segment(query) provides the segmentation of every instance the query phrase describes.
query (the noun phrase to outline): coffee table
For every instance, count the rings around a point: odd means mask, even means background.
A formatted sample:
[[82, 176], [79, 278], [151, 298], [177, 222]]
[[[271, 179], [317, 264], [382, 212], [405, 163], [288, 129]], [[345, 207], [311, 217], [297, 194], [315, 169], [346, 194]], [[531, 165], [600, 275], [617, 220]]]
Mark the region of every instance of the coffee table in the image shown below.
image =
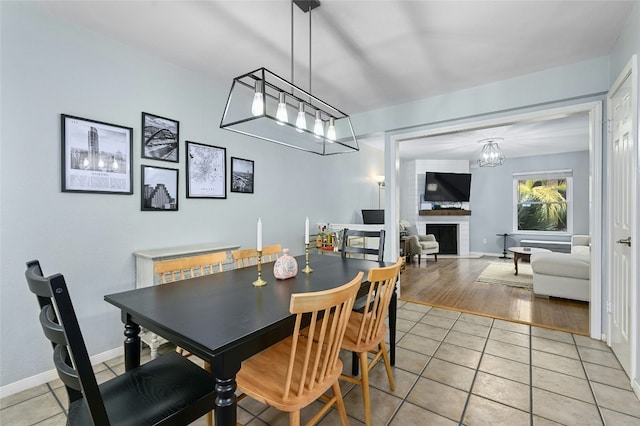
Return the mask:
[[508, 250], [514, 254], [514, 259], [515, 273], [514, 275], [518, 276], [518, 260], [523, 259], [529, 262], [531, 254], [537, 253], [548, 252], [552, 251], [547, 249], [542, 248], [524, 247], [509, 247]]

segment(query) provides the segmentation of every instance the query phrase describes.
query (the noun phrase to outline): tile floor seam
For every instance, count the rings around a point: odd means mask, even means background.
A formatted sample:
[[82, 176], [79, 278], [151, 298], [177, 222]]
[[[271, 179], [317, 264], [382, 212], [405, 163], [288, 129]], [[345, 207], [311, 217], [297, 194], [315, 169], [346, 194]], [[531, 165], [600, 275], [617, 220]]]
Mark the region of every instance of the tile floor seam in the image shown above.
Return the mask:
[[607, 425], [600, 405], [597, 398], [587, 371], [586, 370], [582, 356], [580, 352], [577, 347], [577, 344], [574, 337], [571, 333], [571, 337], [576, 346], [576, 350], [579, 358], [581, 367], [585, 375], [589, 388], [602, 423], [603, 425]]
[[[411, 394], [418, 382], [432, 361], [435, 357], [435, 355], [439, 349], [457, 321], [456, 319], [447, 330], [445, 334], [439, 342], [429, 359], [421, 370], [417, 375], [417, 379], [412, 385], [406, 393], [405, 397], [403, 397], [401, 402], [387, 423], [387, 425], [391, 423], [397, 414], [404, 403], [410, 401], [407, 401], [407, 397]], [[435, 414], [441, 416], [445, 418], [449, 418], [442, 415], [443, 414], [436, 413], [424, 407], [413, 404], [419, 407]], [[393, 368], [398, 368], [403, 371], [415, 374], [415, 373], [402, 369], [394, 365]], [[418, 336], [420, 335], [411, 334], [418, 338], [427, 338], [429, 337]], [[425, 355], [415, 351], [408, 349], [402, 348], [418, 354]], [[423, 315], [421, 319], [424, 318], [430, 310]], [[410, 334], [411, 327], [405, 334]], [[414, 322], [414, 326], [418, 324], [419, 320]], [[462, 424], [459, 421], [458, 424]], [[430, 339], [435, 341], [435, 339]]]
[[528, 335], [529, 341], [529, 390], [530, 412], [530, 426], [534, 426], [534, 411], [533, 388], [533, 348], [532, 329], [529, 325], [529, 331]]
[[[65, 416], [67, 418], [68, 416], [67, 409], [60, 399], [59, 399], [54, 390], [51, 386], [50, 383], [46, 383], [47, 387], [59, 406], [61, 407], [62, 412]], [[64, 390], [66, 394], [66, 387]]]
[[476, 366], [474, 373], [473, 378], [470, 385], [460, 418], [459, 425], [463, 425], [463, 421], [468, 407], [469, 402], [471, 398], [474, 384], [478, 375], [480, 365], [482, 361], [485, 351], [487, 345], [489, 341], [489, 335], [493, 327], [493, 320], [489, 327], [489, 331], [485, 339], [483, 347], [480, 353], [480, 357]]

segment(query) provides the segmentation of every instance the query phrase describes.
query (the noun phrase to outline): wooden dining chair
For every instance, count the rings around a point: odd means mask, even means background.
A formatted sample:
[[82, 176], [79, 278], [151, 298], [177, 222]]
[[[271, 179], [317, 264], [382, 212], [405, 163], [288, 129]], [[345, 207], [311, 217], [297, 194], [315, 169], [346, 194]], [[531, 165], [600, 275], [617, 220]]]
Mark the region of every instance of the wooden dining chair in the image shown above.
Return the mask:
[[212, 411], [215, 406], [215, 378], [206, 371], [172, 351], [112, 379], [98, 385], [63, 275], [59, 274], [43, 277], [39, 262], [35, 260], [27, 263], [25, 275], [30, 291], [37, 296], [40, 308], [39, 318], [44, 334], [53, 346], [53, 363], [65, 387], [68, 396], [67, 425], [151, 425], [188, 424]]
[[[240, 249], [232, 251], [232, 257], [237, 268], [241, 268], [256, 265], [258, 261], [258, 254], [256, 248], [251, 248], [247, 249]], [[261, 262], [264, 263], [275, 261], [282, 253], [282, 244], [273, 244], [275, 245], [263, 246]]]
[[275, 262], [282, 254], [283, 250], [281, 244], [273, 244], [275, 245], [264, 246], [262, 254], [262, 263]]
[[[392, 266], [370, 269], [367, 279], [370, 283], [363, 312], [353, 312], [350, 318], [342, 345], [344, 349], [358, 354], [361, 374], [360, 378], [351, 376], [341, 375], [341, 379], [350, 382], [360, 384], [362, 388], [366, 426], [371, 424], [369, 385], [369, 372], [382, 357], [389, 381], [391, 391], [395, 390], [395, 385], [384, 338], [387, 330], [386, 322], [389, 306], [399, 274], [402, 258], [399, 258], [397, 262]], [[372, 359], [368, 360], [368, 352], [374, 355]]]
[[[363, 273], [361, 272], [348, 283], [333, 289], [315, 292], [292, 294], [290, 301], [290, 312], [296, 315], [294, 329], [292, 335], [243, 362], [240, 370], [236, 378], [238, 390], [260, 402], [289, 413], [290, 425], [300, 425], [300, 410], [319, 398], [324, 400], [325, 404], [321, 409], [307, 424], [315, 424], [336, 403], [342, 425], [348, 425], [346, 413], [338, 379], [342, 370], [342, 363], [339, 357], [340, 349], [356, 295], [362, 281]], [[303, 316], [310, 319], [309, 327], [303, 330]], [[330, 387], [334, 396], [328, 397], [325, 393]]]
[[202, 255], [159, 261], [154, 263], [155, 272], [160, 275], [162, 283], [172, 282], [223, 271], [223, 264], [227, 258], [226, 252], [222, 251]]

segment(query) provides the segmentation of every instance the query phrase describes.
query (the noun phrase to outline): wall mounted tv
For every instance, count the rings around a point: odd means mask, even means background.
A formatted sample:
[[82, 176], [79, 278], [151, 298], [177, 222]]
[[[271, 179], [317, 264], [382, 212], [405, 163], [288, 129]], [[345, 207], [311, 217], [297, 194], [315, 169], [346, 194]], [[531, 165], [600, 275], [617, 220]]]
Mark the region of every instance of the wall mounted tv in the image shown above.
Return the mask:
[[384, 224], [384, 209], [368, 209], [370, 210], [363, 209], [362, 212], [363, 220], [363, 224]]
[[432, 172], [426, 172], [424, 200], [431, 202], [467, 202], [470, 200], [471, 178], [471, 174], [467, 173], [454, 173]]

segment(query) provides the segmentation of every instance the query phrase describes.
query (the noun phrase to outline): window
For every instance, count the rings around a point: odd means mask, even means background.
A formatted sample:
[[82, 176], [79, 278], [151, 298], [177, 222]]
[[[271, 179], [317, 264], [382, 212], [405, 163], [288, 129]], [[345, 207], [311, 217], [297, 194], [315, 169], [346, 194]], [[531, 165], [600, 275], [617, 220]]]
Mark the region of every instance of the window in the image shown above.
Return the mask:
[[567, 170], [530, 173], [517, 173], [513, 175], [514, 185], [514, 232], [521, 233], [572, 233], [572, 211], [571, 207], [572, 193], [572, 170]]

